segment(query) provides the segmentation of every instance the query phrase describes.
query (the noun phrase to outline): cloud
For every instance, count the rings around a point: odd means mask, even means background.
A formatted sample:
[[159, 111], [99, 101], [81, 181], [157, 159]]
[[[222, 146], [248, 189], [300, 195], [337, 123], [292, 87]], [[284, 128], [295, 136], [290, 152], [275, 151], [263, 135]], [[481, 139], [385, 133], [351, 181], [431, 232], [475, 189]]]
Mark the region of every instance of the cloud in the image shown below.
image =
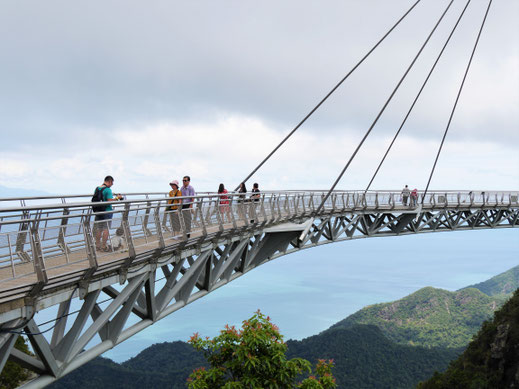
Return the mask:
[[[279, 131], [257, 118], [222, 114], [217, 122], [199, 122], [191, 125], [163, 121], [143, 127], [124, 127], [111, 130], [107, 141], [108, 147], [92, 154], [91, 150], [73, 151], [71, 155], [56, 159], [53, 153], [34, 153], [28, 158], [26, 154], [10, 154], [8, 161], [0, 171], [0, 183], [7, 186], [33, 188], [55, 192], [57, 183], [62, 193], [88, 193], [109, 173], [116, 178], [116, 191], [131, 192], [168, 191], [168, 181], [190, 175], [197, 191], [214, 191], [221, 181], [231, 190], [253, 169], [282, 138]], [[361, 138], [362, 132], [355, 128], [346, 128], [340, 133], [321, 133], [300, 130], [250, 179], [249, 185], [256, 180], [264, 190], [293, 189], [328, 189], [350, 157]], [[497, 142], [457, 141], [448, 138], [440, 158], [431, 188], [448, 189], [479, 188], [510, 189], [518, 186], [517, 169], [519, 158], [514, 145], [505, 148]], [[441, 138], [431, 139], [402, 135], [395, 144], [373, 185], [372, 189], [397, 189], [405, 183], [421, 188], [425, 187]], [[369, 137], [337, 187], [344, 189], [365, 189], [391, 139], [384, 136]]]
[[[91, 2], [82, 6], [59, 0], [42, 3], [1, 4], [0, 9], [0, 51], [4, 54], [0, 69], [0, 105], [2, 148], [0, 183], [7, 185], [32, 182], [51, 189], [58, 180], [67, 181], [64, 190], [84, 191], [97, 184], [105, 173], [112, 173], [133, 190], [160, 189], [167, 180], [188, 172], [200, 178], [199, 186], [210, 189], [222, 180], [231, 186], [238, 182], [287, 134], [412, 4], [409, 0], [362, 2], [329, 1], [326, 6], [314, 1], [260, 2], [229, 1], [228, 8], [214, 2], [178, 3], [160, 0], [147, 5], [134, 1]], [[422, 2], [379, 48], [307, 122], [258, 178], [270, 188], [329, 186], [373, 120], [443, 10], [447, 2]], [[507, 171], [516, 164], [519, 114], [519, 52], [515, 39], [519, 31], [513, 17], [519, 12], [518, 2], [500, 2], [493, 6], [447, 139], [480, 150], [480, 166], [493, 166], [494, 176], [506, 180], [495, 184], [502, 187], [517, 175]], [[445, 127], [485, 7], [480, 3], [473, 2], [402, 134], [417, 143], [399, 152], [405, 156], [421, 150], [429, 156]], [[368, 171], [376, 166], [376, 158], [400, 123], [463, 5], [457, 1], [374, 129], [373, 137], [350, 170]], [[344, 185], [361, 188], [367, 178], [348, 172]], [[486, 152], [495, 147], [504, 151], [496, 157], [503, 164], [487, 163]], [[408, 161], [401, 160], [395, 171], [408, 170]], [[480, 181], [468, 173], [468, 183]], [[424, 175], [425, 168], [408, 179]]]

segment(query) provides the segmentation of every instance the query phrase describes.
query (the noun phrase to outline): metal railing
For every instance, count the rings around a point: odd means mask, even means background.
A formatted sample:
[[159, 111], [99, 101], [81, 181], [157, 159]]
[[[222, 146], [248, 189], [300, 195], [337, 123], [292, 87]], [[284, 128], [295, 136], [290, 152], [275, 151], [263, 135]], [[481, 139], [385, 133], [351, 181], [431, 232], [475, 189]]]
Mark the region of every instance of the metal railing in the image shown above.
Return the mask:
[[[138, 193], [126, 194], [123, 201], [100, 203], [95, 205], [113, 206], [113, 210], [97, 213], [93, 213], [89, 195], [61, 196], [48, 196], [0, 199], [0, 289], [4, 289], [2, 282], [36, 275], [37, 282], [44, 283], [57, 274], [75, 271], [73, 264], [81, 264], [80, 269], [89, 268], [95, 270], [114, 260], [133, 260], [141, 253], [176, 245], [183, 245], [225, 235], [231, 235], [242, 229], [253, 229], [286, 221], [308, 217], [317, 217], [330, 213], [364, 211], [385, 211], [400, 212], [413, 211], [423, 203], [423, 208], [496, 207], [517, 207], [519, 192], [475, 191], [444, 191], [428, 192], [424, 199], [420, 193], [415, 203], [410, 198], [405, 206], [400, 191], [336, 191], [328, 198], [320, 215], [314, 215], [327, 191], [277, 191], [261, 193], [258, 198], [252, 198], [251, 193], [205, 194], [195, 196], [190, 208], [182, 208], [182, 204], [171, 204], [172, 199], [163, 193]], [[107, 238], [107, 245], [102, 248], [104, 233]], [[176, 196], [175, 200], [186, 202], [186, 198]], [[107, 215], [109, 220], [98, 220]]]

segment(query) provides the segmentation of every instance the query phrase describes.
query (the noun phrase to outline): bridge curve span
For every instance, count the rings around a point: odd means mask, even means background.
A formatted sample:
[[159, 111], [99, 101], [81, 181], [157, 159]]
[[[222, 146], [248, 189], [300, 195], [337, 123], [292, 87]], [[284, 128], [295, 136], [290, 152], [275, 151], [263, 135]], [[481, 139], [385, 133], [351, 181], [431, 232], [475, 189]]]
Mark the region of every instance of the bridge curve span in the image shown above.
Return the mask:
[[[113, 216], [111, 225], [95, 220], [89, 196], [42, 197], [0, 200], [0, 368], [10, 359], [36, 373], [35, 378], [23, 387], [43, 387], [101, 354], [162, 318], [270, 260], [299, 250], [339, 241], [369, 237], [394, 236], [431, 232], [496, 228], [511, 228], [519, 226], [518, 192], [435, 191], [418, 198], [415, 204], [404, 204], [399, 191], [336, 191], [327, 199], [323, 208], [316, 212], [327, 192], [313, 191], [263, 192], [254, 198], [238, 194], [227, 194], [227, 199], [211, 193], [196, 196], [191, 208], [182, 209], [181, 204], [172, 204], [165, 193], [142, 193], [130, 194], [106, 213]], [[122, 238], [123, 245], [102, 252], [96, 246], [96, 237], [106, 227], [110, 228], [109, 242]], [[58, 306], [54, 325], [43, 334], [37, 313]], [[13, 348], [19, 334], [26, 334], [36, 355], [30, 356]], [[81, 307], [72, 313], [71, 301]]]

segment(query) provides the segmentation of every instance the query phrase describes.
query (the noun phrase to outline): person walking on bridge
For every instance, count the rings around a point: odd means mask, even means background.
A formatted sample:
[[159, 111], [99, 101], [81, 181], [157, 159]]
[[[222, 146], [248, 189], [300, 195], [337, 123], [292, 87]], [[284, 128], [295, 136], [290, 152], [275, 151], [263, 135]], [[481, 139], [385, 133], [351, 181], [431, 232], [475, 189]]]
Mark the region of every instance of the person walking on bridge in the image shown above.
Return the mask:
[[410, 193], [410, 191], [407, 184], [406, 184], [401, 193], [403, 205], [406, 206], [407, 206], [408, 201]]
[[192, 197], [196, 195], [194, 188], [190, 184], [190, 176], [183, 176], [183, 185], [181, 189], [181, 193], [183, 197], [187, 197], [182, 200], [182, 207], [184, 223], [185, 228], [185, 232], [188, 238], [190, 237], [192, 217], [191, 210], [193, 206], [194, 198]]
[[[103, 211], [103, 213], [96, 214], [95, 218], [96, 230], [95, 238], [96, 242], [96, 249], [100, 251], [109, 251], [107, 244], [109, 233], [109, 229], [111, 226], [111, 220], [113, 216], [113, 213], [104, 213], [107, 212], [113, 211], [113, 205], [107, 205]], [[97, 187], [95, 191], [93, 200], [104, 202], [108, 202], [120, 200], [123, 198], [120, 194], [114, 196], [111, 188], [113, 185], [114, 179], [111, 175], [106, 176], [102, 185]]]
[[172, 205], [168, 209], [170, 215], [170, 219], [172, 230], [174, 235], [178, 234], [181, 230], [180, 225], [179, 209], [179, 205], [182, 201], [179, 199], [174, 199], [174, 197], [178, 197], [182, 195], [179, 189], [179, 184], [177, 180], [171, 180], [170, 185], [172, 190], [169, 193], [169, 197], [173, 199], [168, 200], [168, 204]]
[[223, 223], [224, 221], [225, 223], [225, 216], [227, 216], [228, 223], [232, 221], [230, 212], [229, 201], [229, 196], [226, 196], [228, 192], [223, 183], [220, 183], [218, 190], [219, 198], [219, 208]]
[[418, 191], [415, 187], [411, 193], [410, 198], [411, 196], [411, 206], [416, 207], [418, 199]]

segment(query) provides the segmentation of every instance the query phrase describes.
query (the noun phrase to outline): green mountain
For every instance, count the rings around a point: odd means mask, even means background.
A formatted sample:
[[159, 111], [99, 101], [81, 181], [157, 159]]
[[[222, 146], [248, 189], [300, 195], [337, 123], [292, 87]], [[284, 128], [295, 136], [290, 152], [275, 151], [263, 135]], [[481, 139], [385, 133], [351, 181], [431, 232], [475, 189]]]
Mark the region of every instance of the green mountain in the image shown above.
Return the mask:
[[372, 389], [393, 388], [413, 388], [424, 377], [429, 377], [436, 371], [445, 369], [450, 361], [457, 356], [463, 350], [457, 349], [435, 348], [427, 348], [397, 344], [388, 339], [378, 327], [370, 325], [356, 325], [349, 328], [338, 328], [298, 341], [288, 341], [288, 357], [302, 357], [314, 363], [319, 359], [333, 359], [335, 364], [333, 374], [337, 381], [338, 388]]
[[512, 294], [515, 290], [519, 288], [519, 265], [486, 281], [473, 285], [467, 287], [462, 289], [475, 288], [488, 295], [489, 296], [508, 296]]
[[166, 342], [153, 345], [144, 350], [136, 356], [121, 364], [116, 363], [109, 359], [100, 357], [95, 359], [47, 387], [55, 389], [68, 389], [72, 387], [78, 389], [90, 389], [109, 388], [113, 389], [154, 388], [185, 389], [187, 378], [194, 368], [207, 365], [205, 359], [202, 354], [195, 351], [192, 346], [184, 342]]
[[491, 317], [493, 313], [504, 301], [504, 297], [500, 296], [491, 297], [474, 288], [465, 289], [454, 292], [429, 287], [425, 287], [412, 294], [394, 302], [377, 304], [366, 307], [335, 324], [330, 328], [348, 328], [360, 324], [370, 324], [379, 327], [388, 338], [399, 344], [419, 345], [426, 347], [440, 347], [457, 348], [466, 346], [472, 337], [479, 329], [483, 321]]
[[418, 389], [453, 389], [472, 388], [476, 389], [519, 388], [519, 289], [517, 289], [512, 298], [499, 310], [495, 313], [493, 321], [486, 322], [462, 355], [450, 364], [447, 370], [442, 374], [437, 373], [429, 380], [419, 385]]

